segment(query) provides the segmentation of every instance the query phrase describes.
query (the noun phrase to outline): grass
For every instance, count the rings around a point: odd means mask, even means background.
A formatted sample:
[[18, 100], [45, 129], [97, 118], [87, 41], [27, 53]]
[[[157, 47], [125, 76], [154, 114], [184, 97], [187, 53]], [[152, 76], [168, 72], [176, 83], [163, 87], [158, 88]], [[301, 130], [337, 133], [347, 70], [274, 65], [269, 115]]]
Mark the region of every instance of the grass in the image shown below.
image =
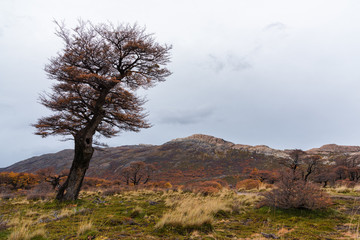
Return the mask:
[[91, 229], [92, 231], [93, 225], [93, 224], [91, 220], [85, 220], [81, 222], [80, 222], [77, 233], [77, 237], [79, 237], [81, 235], [85, 234], [85, 233], [90, 231]]
[[225, 214], [231, 210], [229, 200], [225, 200], [220, 198], [211, 198], [187, 195], [180, 198], [167, 201], [167, 206], [172, 207], [171, 209], [164, 214], [155, 226], [155, 228], [160, 229], [166, 227], [190, 231], [198, 229], [204, 231], [208, 231], [212, 230], [212, 225], [214, 221], [214, 216], [219, 213]]
[[342, 185], [337, 186], [328, 188], [324, 188], [326, 189], [324, 190], [330, 194], [342, 196], [349, 196], [360, 197], [360, 185], [357, 185], [353, 187], [349, 187]]
[[24, 197], [0, 200], [0, 218], [3, 226], [0, 230], [0, 239], [146, 239], [265, 239], [263, 234], [272, 234], [283, 239], [359, 239], [360, 205], [358, 201], [353, 199], [342, 199], [334, 200], [334, 204], [330, 209], [313, 211], [301, 209], [295, 209], [283, 210], [266, 207], [256, 208], [259, 198], [256, 194], [239, 195], [232, 191], [226, 190], [216, 194], [207, 196], [193, 193], [177, 191], [161, 191], [139, 190], [104, 196], [101, 191], [89, 192], [82, 192], [80, 201], [72, 202], [66, 202], [62, 203], [51, 200], [28, 200]]
[[38, 225], [36, 229], [31, 229], [31, 226], [35, 223], [30, 220], [27, 220], [23, 221], [19, 221], [15, 226], [12, 231], [8, 236], [8, 240], [18, 240], [43, 239], [47, 239], [46, 233], [43, 227], [39, 227]]

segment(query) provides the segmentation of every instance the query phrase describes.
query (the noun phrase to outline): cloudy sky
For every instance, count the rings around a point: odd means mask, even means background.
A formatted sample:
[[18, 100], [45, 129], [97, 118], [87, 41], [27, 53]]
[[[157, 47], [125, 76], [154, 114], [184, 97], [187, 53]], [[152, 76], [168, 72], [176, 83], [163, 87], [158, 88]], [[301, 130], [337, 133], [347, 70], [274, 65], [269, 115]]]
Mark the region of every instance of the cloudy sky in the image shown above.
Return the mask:
[[69, 27], [75, 26], [79, 18], [97, 23], [109, 21], [113, 23], [137, 23], [153, 33], [159, 42], [173, 44], [172, 61], [169, 67], [173, 73], [167, 81], [139, 94], [147, 97], [146, 109], [149, 113], [149, 120], [154, 126], [139, 133], [128, 132], [106, 141], [110, 146], [145, 143], [150, 144], [161, 144], [175, 138], [184, 137], [197, 133], [213, 135], [235, 143], [255, 145], [264, 144], [277, 149], [296, 148], [307, 149], [329, 143], [360, 146], [360, 1], [356, 0], [218, 0], [185, 0], [179, 1], [157, 0], [104, 0], [100, 1], [86, 0], [0, 0], [0, 168], [30, 157], [74, 147], [72, 142], [62, 142], [57, 137], [44, 138], [33, 135], [34, 130], [30, 125], [40, 117], [51, 113], [38, 103], [38, 94], [49, 89], [52, 83], [47, 78], [43, 69], [49, 58], [62, 48], [62, 42], [54, 35], [55, 27], [53, 20], [64, 20]]

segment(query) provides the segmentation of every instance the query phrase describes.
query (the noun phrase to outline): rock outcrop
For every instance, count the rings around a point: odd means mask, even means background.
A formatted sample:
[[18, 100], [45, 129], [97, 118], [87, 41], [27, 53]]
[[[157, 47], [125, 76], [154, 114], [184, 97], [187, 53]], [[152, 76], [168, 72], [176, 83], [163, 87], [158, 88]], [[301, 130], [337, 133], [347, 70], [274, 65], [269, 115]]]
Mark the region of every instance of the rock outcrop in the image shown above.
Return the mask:
[[338, 153], [347, 154], [358, 152], [360, 152], [360, 146], [346, 146], [334, 144], [328, 144], [323, 146], [319, 148], [314, 148], [306, 151], [307, 153], [312, 154], [326, 154], [335, 153], [340, 154]]

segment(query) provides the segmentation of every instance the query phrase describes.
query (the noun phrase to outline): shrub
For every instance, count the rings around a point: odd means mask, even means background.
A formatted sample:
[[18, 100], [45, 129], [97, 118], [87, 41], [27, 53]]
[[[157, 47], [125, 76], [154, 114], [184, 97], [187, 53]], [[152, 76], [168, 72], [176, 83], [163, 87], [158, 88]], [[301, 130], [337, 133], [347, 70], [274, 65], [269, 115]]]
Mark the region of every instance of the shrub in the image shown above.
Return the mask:
[[172, 184], [170, 182], [162, 181], [156, 181], [158, 182], [153, 182], [149, 183], [146, 185], [148, 189], [149, 188], [155, 188], [164, 189], [168, 189], [172, 188]]
[[8, 200], [16, 197], [17, 196], [13, 193], [1, 193], [0, 195], [0, 199], [4, 200]]
[[239, 190], [245, 190], [258, 189], [261, 183], [261, 181], [260, 180], [248, 179], [244, 179], [246, 180], [239, 181], [236, 185], [236, 189]]
[[295, 208], [302, 208], [311, 210], [325, 208], [331, 205], [331, 201], [327, 194], [321, 191], [319, 187], [311, 183], [303, 181], [302, 179], [297, 177], [291, 172], [285, 172], [281, 174], [278, 184], [276, 188], [269, 192], [266, 192], [262, 194], [264, 197], [260, 204], [262, 206], [269, 206], [286, 209]]
[[116, 194], [119, 194], [124, 191], [122, 188], [118, 187], [112, 187], [107, 189], [106, 189], [102, 191], [102, 195], [105, 196], [112, 196]]
[[83, 189], [87, 189], [97, 187], [109, 187], [114, 184], [110, 181], [105, 179], [89, 177], [85, 177], [84, 179], [83, 186], [82, 184]]
[[28, 191], [27, 190], [27, 194], [26, 198], [29, 200], [43, 200], [49, 197], [54, 191], [50, 185], [44, 182], [37, 185], [32, 189]]
[[192, 192], [201, 193], [205, 195], [207, 195], [217, 193], [222, 189], [223, 189], [223, 186], [217, 181], [205, 181], [203, 182], [197, 182], [188, 184], [184, 187], [183, 191], [186, 192]]
[[335, 184], [337, 186], [335, 187], [339, 187], [354, 188], [356, 184], [356, 183], [352, 181], [348, 180], [337, 180]]

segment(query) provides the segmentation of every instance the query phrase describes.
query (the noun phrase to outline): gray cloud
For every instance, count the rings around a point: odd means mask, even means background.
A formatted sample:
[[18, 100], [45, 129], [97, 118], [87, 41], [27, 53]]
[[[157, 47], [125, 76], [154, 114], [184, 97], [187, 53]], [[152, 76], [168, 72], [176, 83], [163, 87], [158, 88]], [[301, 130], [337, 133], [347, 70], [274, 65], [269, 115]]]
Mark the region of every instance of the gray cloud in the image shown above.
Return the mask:
[[209, 117], [213, 114], [214, 110], [209, 108], [206, 108], [202, 109], [189, 109], [173, 111], [167, 111], [164, 116], [162, 116], [159, 122], [161, 123], [172, 124], [178, 124], [182, 125], [195, 124], [201, 122], [205, 119]]
[[275, 22], [270, 24], [266, 26], [265, 26], [263, 30], [265, 31], [272, 30], [285, 30], [287, 28], [286, 25], [280, 22]]
[[241, 71], [252, 67], [250, 63], [248, 62], [247, 61], [245, 57], [239, 57], [232, 54], [228, 54], [224, 57], [218, 57], [212, 54], [208, 54], [209, 59], [206, 66], [217, 73], [218, 73], [224, 70], [228, 69], [232, 71]]
[[208, 67], [217, 73], [223, 70], [225, 66], [224, 62], [222, 60], [215, 56], [211, 54], [209, 54], [209, 56]]
[[247, 69], [252, 67], [250, 63], [247, 62], [245, 58], [239, 58], [233, 55], [228, 55], [227, 58], [227, 63], [232, 70], [235, 71], [239, 71]]

